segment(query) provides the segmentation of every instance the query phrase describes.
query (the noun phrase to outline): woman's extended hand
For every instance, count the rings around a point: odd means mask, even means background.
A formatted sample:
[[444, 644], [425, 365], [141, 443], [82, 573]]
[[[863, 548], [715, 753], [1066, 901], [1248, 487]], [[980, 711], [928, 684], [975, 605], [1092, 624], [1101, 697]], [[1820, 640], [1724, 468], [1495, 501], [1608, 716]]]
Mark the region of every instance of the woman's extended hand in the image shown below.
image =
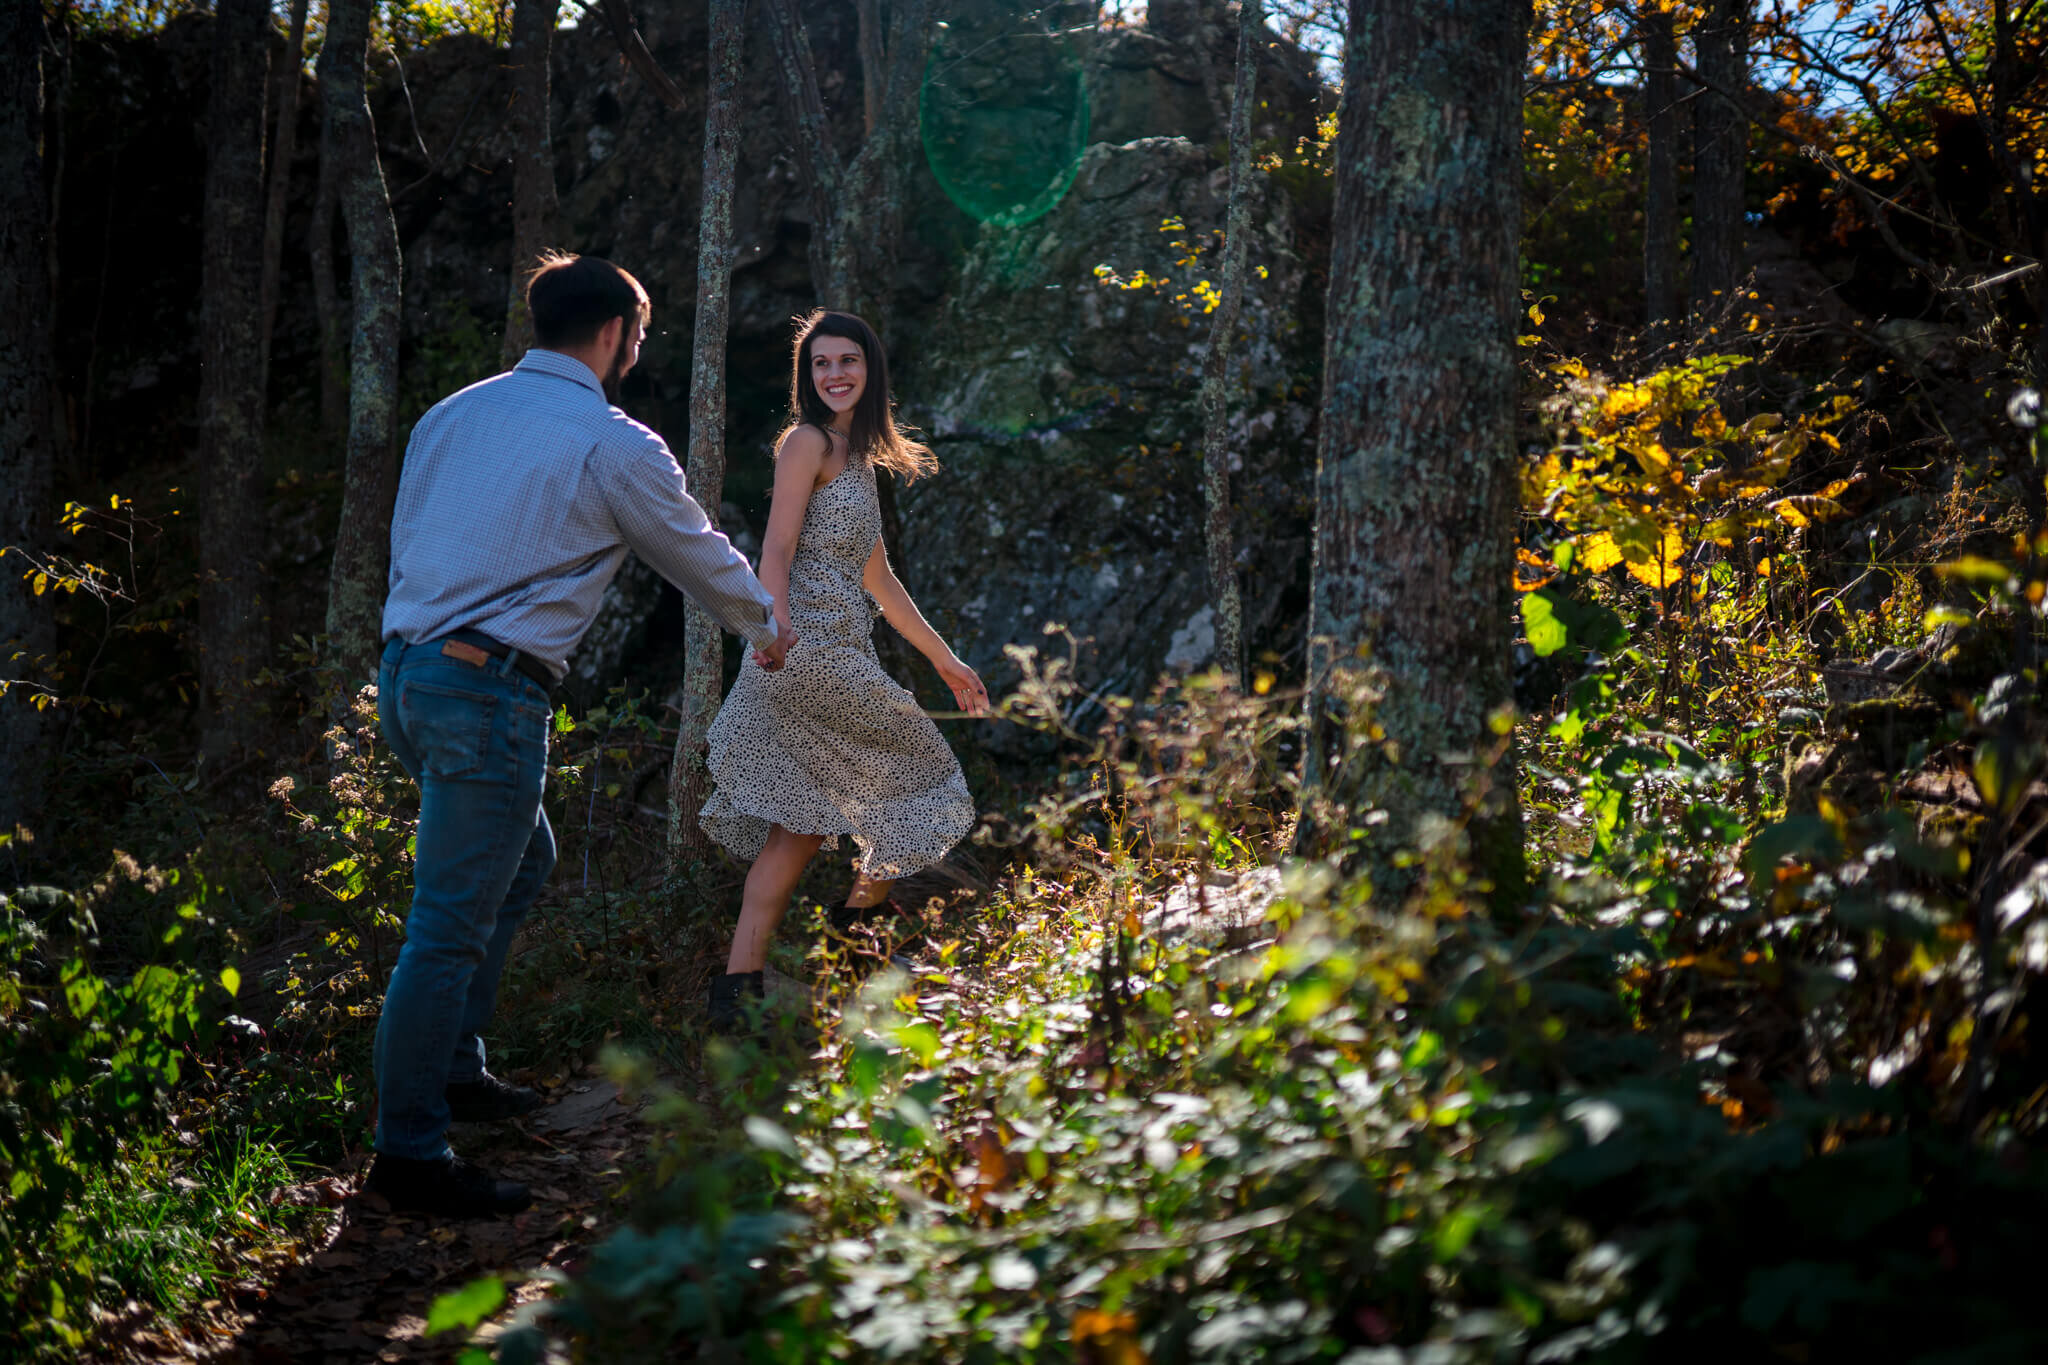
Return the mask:
[[941, 677], [952, 692], [959, 710], [975, 717], [987, 716], [990, 711], [989, 697], [985, 686], [975, 671], [955, 656], [949, 655], [935, 664]]

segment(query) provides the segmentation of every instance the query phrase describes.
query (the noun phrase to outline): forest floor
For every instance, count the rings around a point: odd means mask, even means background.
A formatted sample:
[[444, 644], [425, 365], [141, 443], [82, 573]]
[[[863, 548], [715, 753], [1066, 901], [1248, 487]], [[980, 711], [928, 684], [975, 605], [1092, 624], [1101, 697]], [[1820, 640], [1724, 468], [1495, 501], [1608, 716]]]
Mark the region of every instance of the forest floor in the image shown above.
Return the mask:
[[460, 1151], [504, 1176], [526, 1182], [535, 1196], [530, 1210], [508, 1219], [447, 1221], [394, 1213], [379, 1196], [358, 1192], [368, 1155], [351, 1156], [333, 1170], [275, 1193], [277, 1201], [330, 1208], [296, 1244], [275, 1248], [224, 1299], [207, 1301], [194, 1318], [176, 1325], [137, 1310], [125, 1328], [110, 1332], [96, 1358], [110, 1361], [227, 1362], [441, 1361], [451, 1358], [465, 1343], [465, 1333], [427, 1334], [432, 1301], [488, 1275], [502, 1278], [507, 1294], [500, 1318], [546, 1293], [551, 1272], [571, 1273], [586, 1249], [618, 1224], [626, 1207], [624, 1197], [648, 1146], [636, 1110], [594, 1063], [565, 1078], [536, 1078], [550, 1103], [516, 1125], [459, 1125], [451, 1136]]

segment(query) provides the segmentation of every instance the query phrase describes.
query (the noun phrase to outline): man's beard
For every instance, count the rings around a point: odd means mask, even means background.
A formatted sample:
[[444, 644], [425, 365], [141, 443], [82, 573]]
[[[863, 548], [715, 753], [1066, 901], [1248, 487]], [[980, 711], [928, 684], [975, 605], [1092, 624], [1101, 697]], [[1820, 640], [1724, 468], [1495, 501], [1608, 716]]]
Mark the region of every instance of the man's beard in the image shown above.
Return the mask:
[[[620, 388], [624, 373], [630, 340], [623, 330], [613, 357], [601, 381], [601, 385], [608, 402], [615, 406], [621, 405]], [[628, 319], [628, 326], [632, 325]]]

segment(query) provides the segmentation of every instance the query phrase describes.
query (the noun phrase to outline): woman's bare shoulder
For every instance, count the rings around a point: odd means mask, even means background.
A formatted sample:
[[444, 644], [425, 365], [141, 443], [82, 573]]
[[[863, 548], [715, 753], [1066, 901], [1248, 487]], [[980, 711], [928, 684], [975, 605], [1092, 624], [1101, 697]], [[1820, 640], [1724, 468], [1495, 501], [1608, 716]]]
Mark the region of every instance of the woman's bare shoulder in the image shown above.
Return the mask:
[[821, 461], [830, 451], [830, 442], [825, 432], [816, 426], [806, 423], [793, 426], [780, 437], [775, 456], [778, 461], [792, 457], [813, 462]]

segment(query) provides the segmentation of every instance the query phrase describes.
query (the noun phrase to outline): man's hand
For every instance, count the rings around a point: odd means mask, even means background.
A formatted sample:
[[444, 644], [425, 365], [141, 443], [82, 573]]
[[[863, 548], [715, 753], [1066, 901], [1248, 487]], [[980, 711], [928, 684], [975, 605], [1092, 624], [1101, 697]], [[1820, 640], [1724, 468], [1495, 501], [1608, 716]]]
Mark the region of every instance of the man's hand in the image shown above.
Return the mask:
[[783, 666], [787, 651], [796, 644], [798, 638], [792, 627], [778, 621], [778, 638], [769, 646], [753, 650], [753, 657], [758, 666], [767, 671], [777, 671]]

